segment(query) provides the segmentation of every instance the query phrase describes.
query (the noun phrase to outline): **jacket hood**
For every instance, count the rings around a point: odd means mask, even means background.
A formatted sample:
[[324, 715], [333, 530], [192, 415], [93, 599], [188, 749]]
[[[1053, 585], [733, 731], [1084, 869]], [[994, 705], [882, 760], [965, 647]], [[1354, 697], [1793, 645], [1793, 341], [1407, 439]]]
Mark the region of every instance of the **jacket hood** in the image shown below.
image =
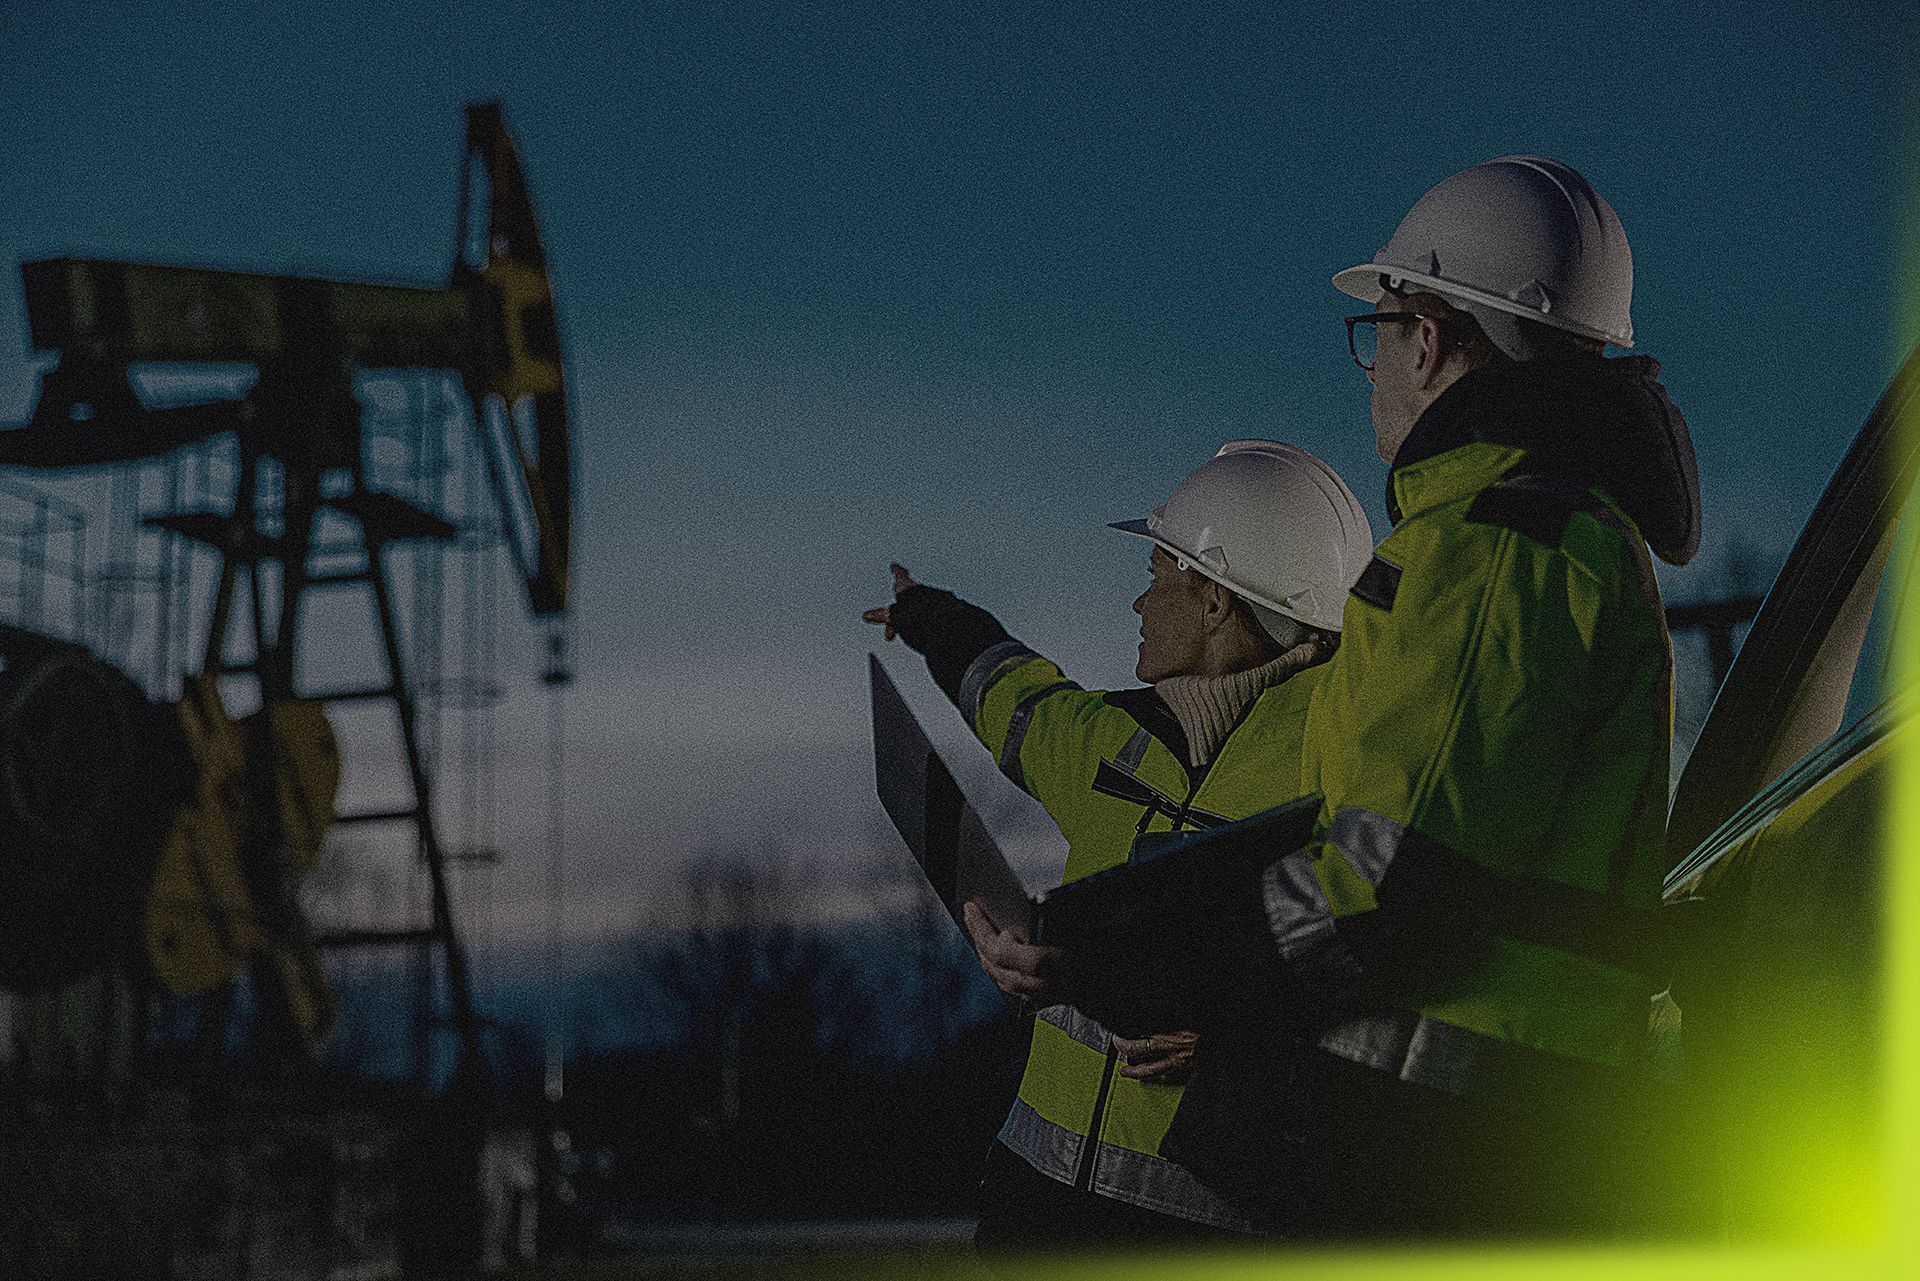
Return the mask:
[[1574, 476], [1603, 489], [1633, 520], [1656, 555], [1674, 565], [1686, 564], [1698, 550], [1701, 534], [1701, 503], [1695, 455], [1685, 419], [1658, 380], [1659, 362], [1651, 356], [1604, 357], [1579, 353], [1520, 364], [1502, 361], [1468, 373], [1446, 390], [1421, 416], [1393, 462], [1396, 469], [1468, 443], [1482, 442], [1524, 449], [1530, 454], [1529, 468]]

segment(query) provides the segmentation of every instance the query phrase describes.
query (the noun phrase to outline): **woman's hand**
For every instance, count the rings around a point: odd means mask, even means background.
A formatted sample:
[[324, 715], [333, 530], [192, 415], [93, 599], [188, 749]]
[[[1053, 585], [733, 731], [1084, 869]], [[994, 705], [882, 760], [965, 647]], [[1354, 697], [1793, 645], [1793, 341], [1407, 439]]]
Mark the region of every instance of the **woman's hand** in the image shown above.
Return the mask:
[[1065, 965], [1063, 949], [1029, 944], [1010, 931], [1000, 929], [977, 900], [966, 902], [963, 911], [965, 927], [984, 971], [1002, 993], [1030, 1009], [1061, 1003], [1069, 999], [1062, 991], [1062, 975]]
[[[864, 622], [885, 626], [885, 639], [890, 641], [896, 637], [896, 631], [893, 625], [889, 605], [867, 609], [861, 615]], [[896, 598], [907, 589], [918, 585], [905, 568], [896, 562], [889, 565], [893, 576], [893, 590]]]
[[1130, 1079], [1159, 1081], [1169, 1084], [1180, 1084], [1190, 1075], [1198, 1035], [1190, 1031], [1178, 1031], [1131, 1038], [1113, 1035], [1114, 1045], [1127, 1064], [1119, 1069], [1120, 1075]]

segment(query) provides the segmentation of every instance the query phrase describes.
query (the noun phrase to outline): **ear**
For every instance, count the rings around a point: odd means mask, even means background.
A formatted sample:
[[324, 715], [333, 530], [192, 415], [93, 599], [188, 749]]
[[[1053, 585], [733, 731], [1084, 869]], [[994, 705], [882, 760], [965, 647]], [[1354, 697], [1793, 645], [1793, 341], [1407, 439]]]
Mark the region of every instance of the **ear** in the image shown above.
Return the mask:
[[1211, 632], [1223, 626], [1233, 615], [1232, 597], [1230, 592], [1220, 584], [1203, 576], [1202, 581], [1204, 585], [1201, 598], [1202, 610], [1201, 622], [1204, 629]]
[[1423, 315], [1418, 323], [1419, 356], [1416, 371], [1420, 379], [1419, 386], [1424, 389], [1431, 385], [1439, 376], [1449, 351], [1439, 322]]

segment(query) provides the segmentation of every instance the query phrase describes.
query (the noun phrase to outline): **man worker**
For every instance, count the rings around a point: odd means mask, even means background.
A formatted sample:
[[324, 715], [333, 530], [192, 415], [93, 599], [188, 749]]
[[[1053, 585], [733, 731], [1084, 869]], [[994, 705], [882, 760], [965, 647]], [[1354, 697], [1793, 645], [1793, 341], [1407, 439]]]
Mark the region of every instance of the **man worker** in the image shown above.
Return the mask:
[[[1649, 357], [1604, 358], [1605, 346], [1630, 346], [1631, 253], [1616, 213], [1578, 172], [1551, 159], [1509, 155], [1450, 176], [1421, 197], [1372, 261], [1336, 274], [1336, 287], [1376, 307], [1347, 321], [1352, 358], [1367, 374], [1392, 526], [1345, 605], [1342, 645], [1314, 690], [1297, 792], [1324, 797], [1318, 839], [1267, 867], [1236, 955], [1262, 957], [1241, 988], [1240, 1006], [1263, 1008], [1297, 1051], [1264, 1064], [1201, 1065], [1164, 1149], [1203, 1177], [1264, 1199], [1280, 1232], [1325, 1237], [1616, 1233], [1634, 1227], [1636, 1072], [1651, 985], [1643, 931], [1660, 894], [1672, 711], [1671, 650], [1648, 549], [1674, 565], [1691, 559], [1701, 536], [1698, 484], [1688, 430]], [[1004, 933], [980, 944], [990, 963], [1025, 972], [1042, 960]], [[1194, 1004], [1232, 977], [1216, 964], [1190, 981]], [[1111, 995], [1095, 1007], [1124, 1028], [1125, 1000]], [[1166, 959], [1139, 958], [1158, 982]]]
[[[1111, 527], [1151, 541], [1150, 585], [1133, 603], [1142, 634], [1135, 674], [1147, 687], [1111, 692], [1081, 690], [1051, 662], [1010, 637], [990, 613], [894, 571], [895, 602], [863, 614], [925, 655], [932, 673], [1012, 780], [1042, 803], [1070, 844], [1063, 878], [1070, 881], [1115, 865], [1175, 833], [1226, 823], [1293, 798], [1309, 697], [1337, 640], [1342, 602], [1371, 551], [1371, 531], [1360, 504], [1330, 467], [1303, 449], [1277, 441], [1230, 441], [1148, 517]], [[987, 1162], [976, 1243], [985, 1251], [1214, 1236], [1251, 1230], [1253, 1218], [1158, 1151], [1197, 1048], [1195, 1034], [1181, 1029], [1123, 1038], [1062, 1002], [1071, 986], [1049, 968], [1059, 949], [1032, 948], [1028, 973], [982, 964], [1005, 993], [1038, 1010], [1021, 1090]], [[997, 942], [1003, 934], [977, 904], [968, 904], [965, 921], [972, 937]]]

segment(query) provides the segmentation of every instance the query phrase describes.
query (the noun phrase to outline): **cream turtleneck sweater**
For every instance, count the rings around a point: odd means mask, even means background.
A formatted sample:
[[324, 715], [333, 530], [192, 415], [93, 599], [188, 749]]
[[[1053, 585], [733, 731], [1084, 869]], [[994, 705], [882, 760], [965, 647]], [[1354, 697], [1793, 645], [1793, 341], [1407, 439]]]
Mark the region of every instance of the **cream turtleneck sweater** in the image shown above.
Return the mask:
[[1177, 718], [1187, 739], [1191, 766], [1198, 767], [1210, 761], [1247, 706], [1266, 690], [1281, 683], [1295, 673], [1325, 660], [1332, 652], [1309, 640], [1261, 665], [1221, 675], [1192, 675], [1167, 677], [1153, 686]]

